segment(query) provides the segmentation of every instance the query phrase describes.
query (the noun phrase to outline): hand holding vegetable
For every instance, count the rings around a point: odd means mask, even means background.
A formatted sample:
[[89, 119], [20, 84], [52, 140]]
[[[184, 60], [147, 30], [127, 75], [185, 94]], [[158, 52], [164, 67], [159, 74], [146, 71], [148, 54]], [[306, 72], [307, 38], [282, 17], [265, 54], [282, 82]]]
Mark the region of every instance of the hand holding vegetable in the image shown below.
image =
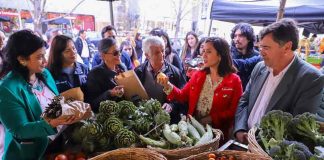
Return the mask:
[[117, 86], [112, 89], [110, 91], [111, 96], [118, 97], [122, 97], [124, 93], [124, 87], [122, 86]]
[[169, 78], [163, 73], [161, 71], [157, 76], [157, 83], [158, 83], [164, 87], [165, 88], [171, 87], [170, 86]]

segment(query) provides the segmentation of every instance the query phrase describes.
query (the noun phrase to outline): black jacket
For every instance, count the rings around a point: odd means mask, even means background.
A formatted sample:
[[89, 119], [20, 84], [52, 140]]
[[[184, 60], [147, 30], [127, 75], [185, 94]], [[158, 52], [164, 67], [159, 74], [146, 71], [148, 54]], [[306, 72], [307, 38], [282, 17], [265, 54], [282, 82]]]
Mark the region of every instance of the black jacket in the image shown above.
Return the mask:
[[[104, 63], [101, 63], [101, 64], [92, 69], [89, 73], [88, 76], [87, 84], [86, 85], [87, 89], [86, 102], [90, 103], [92, 109], [96, 114], [98, 111], [100, 102], [103, 101], [108, 100], [112, 100], [117, 101], [121, 100], [120, 98], [111, 96], [110, 91], [112, 89], [116, 86], [117, 86], [116, 81], [115, 83], [114, 78], [117, 74], [117, 73], [108, 68]], [[121, 67], [121, 65], [118, 66], [122, 72], [126, 70], [126, 69]]]
[[[174, 66], [168, 62], [164, 61], [165, 68], [162, 72], [167, 76], [169, 77], [169, 80], [172, 84], [181, 89], [186, 84], [186, 80], [184, 76], [181, 73], [178, 68]], [[167, 102], [160, 102], [163, 106], [163, 103], [169, 103], [172, 107], [173, 108], [171, 114], [170, 112], [171, 119], [171, 123], [177, 123], [180, 119], [180, 114], [182, 114], [186, 115], [188, 110], [187, 106], [176, 102], [171, 102], [165, 101]], [[136, 68], [135, 67], [135, 72], [140, 80], [142, 84], [144, 84], [145, 78], [146, 68], [148, 67], [149, 63], [147, 60], [145, 62]], [[149, 97], [151, 96], [149, 95], [148, 95]]]
[[236, 48], [232, 48], [231, 50], [233, 59], [236, 59], [246, 60], [245, 63], [238, 63], [241, 61], [237, 61], [235, 60], [234, 63], [236, 66], [238, 70], [238, 74], [242, 82], [243, 89], [245, 90], [247, 84], [250, 78], [250, 76], [254, 67], [258, 62], [262, 60], [262, 58], [261, 57], [253, 58], [251, 58], [259, 55], [259, 52], [253, 49], [248, 54], [242, 55]]

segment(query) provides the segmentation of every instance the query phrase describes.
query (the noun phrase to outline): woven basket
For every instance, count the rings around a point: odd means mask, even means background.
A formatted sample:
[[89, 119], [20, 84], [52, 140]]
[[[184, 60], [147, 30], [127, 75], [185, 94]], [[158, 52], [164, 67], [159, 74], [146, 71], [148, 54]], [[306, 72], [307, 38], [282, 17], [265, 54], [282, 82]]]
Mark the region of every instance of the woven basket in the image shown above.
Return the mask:
[[103, 154], [97, 156], [90, 159], [88, 160], [167, 160], [164, 156], [157, 152], [146, 148], [122, 148], [120, 149], [119, 149], [103, 153]]
[[162, 154], [170, 160], [172, 160], [184, 158], [201, 153], [218, 149], [219, 145], [219, 141], [222, 136], [222, 132], [221, 131], [217, 129], [213, 129], [213, 130], [215, 137], [213, 140], [206, 144], [204, 144], [196, 146], [181, 148], [168, 150], [166, 149], [156, 148], [148, 146], [148, 148], [152, 149]]
[[250, 129], [248, 133], [248, 148], [251, 153], [253, 153], [265, 156], [266, 157], [270, 157], [262, 148], [258, 143], [255, 137], [255, 134], [257, 130], [257, 127], [254, 127]]
[[189, 157], [180, 160], [208, 160], [208, 155], [211, 153], [215, 154], [218, 157], [224, 156], [228, 158], [228, 156], [234, 156], [236, 160], [271, 160], [271, 158], [261, 155], [248, 152], [240, 151], [228, 150], [224, 150], [226, 151], [222, 151], [218, 152], [219, 151], [207, 152], [201, 153], [197, 155], [193, 155]]
[[[258, 154], [265, 156], [266, 156], [270, 157], [269, 156], [262, 148], [258, 143], [255, 137], [255, 134], [257, 130], [257, 127], [254, 127], [250, 129], [248, 133], [248, 144], [249, 142], [248, 147], [249, 151], [253, 153]], [[317, 122], [320, 126], [319, 132], [323, 134], [324, 134], [324, 122]]]

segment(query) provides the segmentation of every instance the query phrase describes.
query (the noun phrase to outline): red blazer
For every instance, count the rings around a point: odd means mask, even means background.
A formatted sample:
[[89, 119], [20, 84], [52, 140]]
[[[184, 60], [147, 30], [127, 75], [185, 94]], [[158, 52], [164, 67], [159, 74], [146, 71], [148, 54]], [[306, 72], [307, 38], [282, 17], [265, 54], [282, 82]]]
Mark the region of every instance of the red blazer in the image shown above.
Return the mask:
[[[214, 91], [212, 106], [211, 111], [210, 109], [210, 114], [214, 128], [221, 129], [224, 134], [224, 138], [227, 139], [230, 134], [229, 132], [233, 127], [236, 109], [238, 105], [239, 100], [242, 94], [242, 86], [241, 81], [238, 75], [231, 73], [223, 78], [223, 80]], [[206, 71], [198, 71], [190, 78], [189, 82], [185, 85], [183, 89], [181, 90], [175, 87], [173, 89], [167, 98], [170, 100], [176, 100], [180, 102], [189, 102], [189, 107], [188, 114], [193, 115], [196, 110], [196, 106], [198, 102], [201, 91], [206, 78]]]

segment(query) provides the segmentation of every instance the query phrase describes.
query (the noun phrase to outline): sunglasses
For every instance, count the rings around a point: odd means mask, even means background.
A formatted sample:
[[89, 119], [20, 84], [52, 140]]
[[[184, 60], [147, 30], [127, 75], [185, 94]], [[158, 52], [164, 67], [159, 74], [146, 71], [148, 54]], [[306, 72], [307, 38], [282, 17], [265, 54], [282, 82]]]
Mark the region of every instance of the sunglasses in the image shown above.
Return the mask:
[[120, 52], [119, 51], [115, 51], [113, 52], [108, 53], [110, 52], [106, 53], [109, 54], [113, 54], [111, 55], [116, 56], [120, 55]]

